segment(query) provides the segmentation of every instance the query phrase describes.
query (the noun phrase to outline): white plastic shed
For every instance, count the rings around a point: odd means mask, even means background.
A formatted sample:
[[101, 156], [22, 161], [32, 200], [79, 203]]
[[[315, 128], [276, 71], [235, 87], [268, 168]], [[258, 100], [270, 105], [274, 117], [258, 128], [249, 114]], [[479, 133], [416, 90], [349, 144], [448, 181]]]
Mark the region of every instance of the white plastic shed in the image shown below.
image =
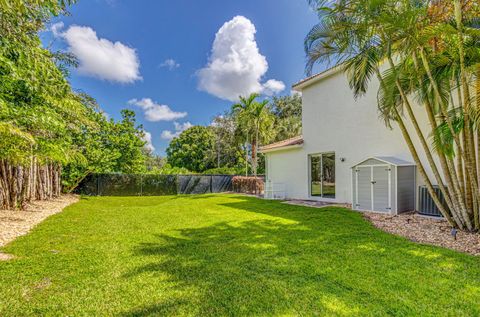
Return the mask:
[[416, 169], [415, 164], [393, 157], [371, 157], [360, 162], [352, 167], [352, 205], [353, 209], [363, 211], [374, 211], [395, 214], [407, 211], [412, 211], [415, 209], [416, 193]]

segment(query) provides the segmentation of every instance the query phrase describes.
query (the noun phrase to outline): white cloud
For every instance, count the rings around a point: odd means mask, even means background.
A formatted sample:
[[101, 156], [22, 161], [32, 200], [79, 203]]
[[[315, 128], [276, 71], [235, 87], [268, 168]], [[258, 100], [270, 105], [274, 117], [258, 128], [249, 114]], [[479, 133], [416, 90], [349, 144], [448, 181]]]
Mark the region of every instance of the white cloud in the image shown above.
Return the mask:
[[174, 138], [179, 136], [182, 132], [192, 127], [193, 125], [189, 122], [182, 123], [174, 122], [174, 125], [175, 131], [164, 130], [161, 134], [161, 138], [168, 140], [170, 140]]
[[263, 86], [264, 88], [263, 93], [266, 95], [270, 96], [278, 93], [284, 90], [285, 89], [285, 85], [283, 82], [273, 79], [271, 79], [266, 82], [265, 82]]
[[55, 37], [57, 37], [61, 36], [61, 31], [64, 27], [64, 23], [62, 22], [58, 22], [56, 23], [55, 23], [50, 26], [50, 30]]
[[176, 131], [183, 131], [188, 129], [194, 126], [189, 122], [188, 121], [184, 123], [182, 123], [174, 122], [174, 126]]
[[148, 98], [144, 98], [140, 100], [135, 99], [131, 99], [128, 103], [139, 107], [144, 111], [145, 119], [149, 121], [170, 121], [182, 118], [187, 116], [187, 112], [176, 112], [171, 110], [169, 106], [155, 103], [152, 99]]
[[143, 141], [147, 142], [146, 143], [145, 148], [146, 148], [151, 151], [155, 151], [155, 148], [152, 143], [152, 136], [150, 132], [144, 131], [144, 134]]
[[174, 132], [167, 130], [163, 130], [161, 134], [161, 138], [167, 140], [171, 140], [179, 135], [179, 132], [178, 134]]
[[180, 65], [180, 64], [173, 59], [166, 59], [166, 60], [158, 66], [163, 67], [170, 69], [168, 70], [173, 70], [181, 66]]
[[[236, 16], [221, 27], [216, 34], [208, 64], [197, 72], [199, 79], [198, 88], [220, 98], [232, 101], [236, 101], [240, 95], [244, 96], [253, 92], [264, 93], [272, 93], [277, 92], [281, 82], [276, 80], [270, 80], [263, 85], [261, 81], [268, 68], [266, 57], [260, 54], [255, 38], [256, 29], [250, 20], [242, 16]], [[276, 90], [271, 90], [272, 84]], [[264, 85], [270, 82], [266, 88]]]
[[82, 74], [110, 81], [124, 83], [130, 83], [142, 79], [139, 72], [140, 65], [136, 50], [119, 42], [112, 42], [103, 38], [99, 38], [94, 30], [90, 27], [71, 25], [64, 33], [59, 33], [64, 24], [60, 22], [52, 25], [51, 30], [54, 35], [58, 37], [62, 37], [67, 43], [69, 47], [68, 50], [78, 58], [79, 62], [78, 71]]

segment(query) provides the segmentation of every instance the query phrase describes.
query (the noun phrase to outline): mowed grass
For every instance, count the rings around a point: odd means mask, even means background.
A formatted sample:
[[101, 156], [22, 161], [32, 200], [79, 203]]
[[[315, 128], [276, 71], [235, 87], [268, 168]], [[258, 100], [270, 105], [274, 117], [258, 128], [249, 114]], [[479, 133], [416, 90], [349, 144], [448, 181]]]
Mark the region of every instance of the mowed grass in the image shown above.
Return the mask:
[[440, 248], [416, 244], [375, 229], [357, 213], [340, 208], [319, 209], [286, 205], [278, 202], [233, 195], [200, 195], [195, 196], [143, 197], [109, 197], [85, 198], [39, 225], [29, 234], [16, 240], [1, 251], [16, 255], [16, 259], [0, 263], [0, 316], [283, 316], [295, 315], [356, 316], [480, 316], [480, 259], [471, 256]]

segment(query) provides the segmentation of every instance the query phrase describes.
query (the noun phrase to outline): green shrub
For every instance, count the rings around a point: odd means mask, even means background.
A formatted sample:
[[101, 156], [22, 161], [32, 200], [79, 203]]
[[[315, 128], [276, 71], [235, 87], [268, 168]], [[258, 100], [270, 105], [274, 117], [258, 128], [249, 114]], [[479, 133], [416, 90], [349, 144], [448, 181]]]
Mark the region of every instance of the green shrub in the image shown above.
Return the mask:
[[215, 168], [209, 169], [203, 172], [203, 174], [214, 175], [235, 175], [242, 174], [242, 172], [243, 172], [241, 168], [226, 167], [223, 167], [219, 168]]
[[173, 167], [169, 164], [168, 163], [166, 164], [160, 168], [155, 168], [147, 172], [147, 174], [155, 174], [174, 175], [175, 175], [196, 174], [183, 167]]

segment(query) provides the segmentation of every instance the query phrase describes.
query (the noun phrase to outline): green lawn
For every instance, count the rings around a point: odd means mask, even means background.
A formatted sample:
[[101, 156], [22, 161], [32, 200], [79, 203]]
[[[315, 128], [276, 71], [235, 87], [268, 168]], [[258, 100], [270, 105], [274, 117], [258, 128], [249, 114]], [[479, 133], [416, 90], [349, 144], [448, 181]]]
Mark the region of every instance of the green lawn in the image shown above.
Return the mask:
[[480, 259], [445, 249], [420, 245], [376, 230], [357, 213], [340, 208], [319, 209], [294, 206], [235, 195], [201, 195], [197, 196], [87, 198], [45, 221], [29, 234], [2, 249], [17, 256], [15, 260], [0, 263], [0, 316], [56, 315], [61, 316], [167, 316], [171, 315], [204, 316], [285, 316], [289, 315], [368, 316], [480, 316]]

